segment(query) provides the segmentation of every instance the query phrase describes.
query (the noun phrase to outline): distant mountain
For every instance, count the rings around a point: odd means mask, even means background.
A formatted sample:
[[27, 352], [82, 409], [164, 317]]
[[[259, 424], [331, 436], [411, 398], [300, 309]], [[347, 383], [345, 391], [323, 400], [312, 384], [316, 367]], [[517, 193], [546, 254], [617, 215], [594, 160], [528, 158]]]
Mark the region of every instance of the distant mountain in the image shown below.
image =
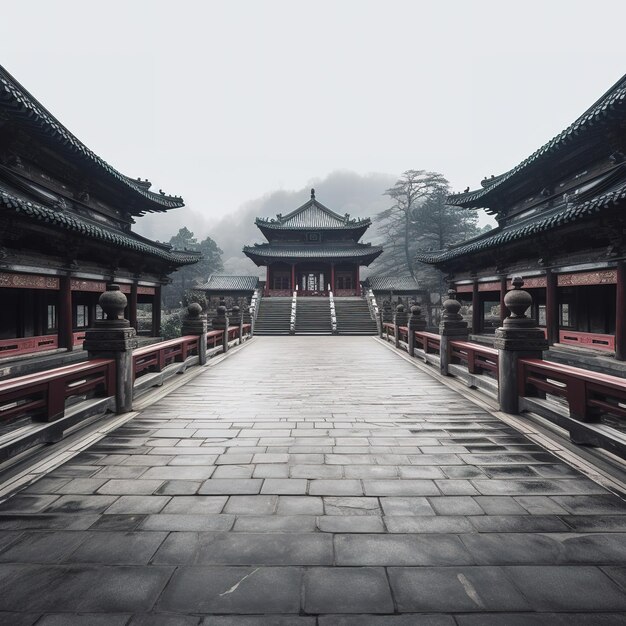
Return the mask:
[[[178, 220], [170, 225], [162, 215], [157, 230], [154, 224], [149, 224], [150, 228], [142, 228], [141, 219], [136, 230], [147, 236], [155, 237], [165, 229], [172, 228], [169, 236], [160, 236], [166, 241], [183, 225], [193, 231], [199, 240], [209, 234], [223, 251], [224, 272], [235, 274], [258, 274], [261, 278], [265, 277], [264, 269], [256, 267], [242, 252], [242, 246], [266, 241], [254, 223], [256, 217], [274, 217], [278, 213], [286, 214], [303, 204], [310, 198], [310, 189], [314, 186], [318, 201], [340, 214], [350, 213], [352, 217], [372, 217], [389, 205], [389, 198], [383, 195], [384, 191], [393, 185], [396, 179], [395, 175], [376, 173], [362, 175], [349, 171], [336, 171], [323, 178], [312, 179], [303, 189], [291, 191], [277, 190], [245, 203], [239, 210], [210, 224], [208, 217], [198, 212], [185, 208], [176, 216]], [[362, 241], [375, 243], [379, 239], [376, 234], [376, 225], [371, 226]]]

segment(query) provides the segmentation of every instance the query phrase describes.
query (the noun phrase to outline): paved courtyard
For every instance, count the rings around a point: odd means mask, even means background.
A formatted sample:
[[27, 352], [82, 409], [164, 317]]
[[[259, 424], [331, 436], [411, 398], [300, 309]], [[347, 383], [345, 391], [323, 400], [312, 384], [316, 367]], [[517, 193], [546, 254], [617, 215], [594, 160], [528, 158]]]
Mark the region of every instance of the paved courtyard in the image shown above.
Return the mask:
[[623, 624], [626, 617], [626, 503], [370, 337], [262, 337], [202, 373], [76, 457], [0, 505], [0, 624], [45, 626], [328, 625], [356, 625]]

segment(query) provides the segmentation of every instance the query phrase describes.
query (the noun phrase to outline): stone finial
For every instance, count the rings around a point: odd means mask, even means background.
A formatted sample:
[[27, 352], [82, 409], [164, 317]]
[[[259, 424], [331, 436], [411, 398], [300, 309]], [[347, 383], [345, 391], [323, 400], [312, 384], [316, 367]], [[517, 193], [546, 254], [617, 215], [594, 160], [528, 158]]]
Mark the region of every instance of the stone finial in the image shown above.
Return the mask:
[[188, 305], [187, 310], [187, 319], [198, 319], [202, 313], [202, 308], [200, 304], [195, 302], [193, 302]]
[[408, 314], [406, 310], [404, 305], [401, 303], [396, 306], [396, 309], [394, 319], [394, 323], [398, 326], [403, 326], [407, 324], [408, 320]]
[[456, 299], [456, 292], [453, 288], [448, 291], [448, 297], [442, 304], [443, 310], [442, 319], [448, 321], [459, 321], [463, 319], [459, 312], [462, 304]]
[[527, 319], [525, 313], [532, 304], [532, 296], [526, 291], [521, 289], [524, 283], [523, 279], [519, 276], [515, 276], [512, 281], [513, 289], [507, 292], [504, 298], [504, 303], [511, 313], [511, 319], [516, 320]]
[[313, 188], [312, 187], [310, 192], [311, 194], [311, 199], [315, 199], [315, 189]]
[[127, 298], [120, 290], [120, 286], [112, 283], [107, 285], [107, 290], [100, 295], [99, 300], [99, 304], [106, 315], [106, 320], [111, 321], [124, 320], [124, 311], [127, 305]]
[[217, 307], [216, 313], [217, 311], [217, 317], [225, 317], [226, 315], [226, 310], [227, 312], [226, 306], [225, 306], [221, 304]]
[[427, 325], [425, 320], [422, 314], [421, 306], [417, 303], [413, 303], [410, 308], [410, 315], [408, 319], [408, 326], [411, 330], [418, 331], [424, 331]]

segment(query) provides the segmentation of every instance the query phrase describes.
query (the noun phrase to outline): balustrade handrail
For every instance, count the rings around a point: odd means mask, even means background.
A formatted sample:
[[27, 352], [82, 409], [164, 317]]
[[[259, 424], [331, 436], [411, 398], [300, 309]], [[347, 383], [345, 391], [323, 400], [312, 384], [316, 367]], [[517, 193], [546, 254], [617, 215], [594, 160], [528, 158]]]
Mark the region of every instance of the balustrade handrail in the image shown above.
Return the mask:
[[135, 379], [143, 372], [152, 368], [157, 372], [161, 372], [166, 366], [176, 361], [183, 362], [192, 354], [198, 354], [199, 346], [199, 337], [196, 335], [189, 335], [146, 346], [135, 350], [132, 352], [133, 368], [133, 375]]
[[115, 362], [111, 359], [94, 359], [89, 361], [57, 368], [43, 372], [24, 375], [0, 382], [0, 419], [12, 418], [33, 413], [42, 414], [46, 421], [53, 421], [64, 416], [65, 400], [71, 396], [82, 395], [91, 391], [98, 391], [106, 397], [114, 395], [116, 386], [115, 377]]
[[626, 417], [626, 382], [623, 378], [566, 365], [548, 362], [540, 359], [523, 359], [518, 362], [519, 397], [532, 397], [533, 395], [547, 393], [565, 398], [569, 406], [570, 417], [582, 421], [592, 421], [600, 410], [622, 418]]
[[[466, 341], [456, 340], [450, 341], [450, 345], [458, 349], [463, 350], [470, 350], [477, 354], [480, 354], [486, 356], [498, 358], [498, 350], [494, 348], [476, 343]], [[440, 335], [435, 335], [438, 337]]]
[[[140, 356], [156, 351], [178, 345], [185, 342], [193, 341], [197, 341], [197, 336], [193, 335], [184, 336], [151, 344], [138, 348], [134, 349], [132, 353], [133, 357]], [[223, 331], [216, 331], [221, 333]]]

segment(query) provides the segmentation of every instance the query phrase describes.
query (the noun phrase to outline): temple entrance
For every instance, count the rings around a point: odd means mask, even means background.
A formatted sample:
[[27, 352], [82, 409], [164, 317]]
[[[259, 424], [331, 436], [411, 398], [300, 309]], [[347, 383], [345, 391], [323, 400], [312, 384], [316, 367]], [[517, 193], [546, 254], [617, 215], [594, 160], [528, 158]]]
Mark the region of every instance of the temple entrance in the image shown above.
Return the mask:
[[300, 295], [326, 295], [325, 286], [325, 276], [324, 272], [317, 270], [310, 270], [312, 271], [300, 272], [299, 277], [298, 286]]

